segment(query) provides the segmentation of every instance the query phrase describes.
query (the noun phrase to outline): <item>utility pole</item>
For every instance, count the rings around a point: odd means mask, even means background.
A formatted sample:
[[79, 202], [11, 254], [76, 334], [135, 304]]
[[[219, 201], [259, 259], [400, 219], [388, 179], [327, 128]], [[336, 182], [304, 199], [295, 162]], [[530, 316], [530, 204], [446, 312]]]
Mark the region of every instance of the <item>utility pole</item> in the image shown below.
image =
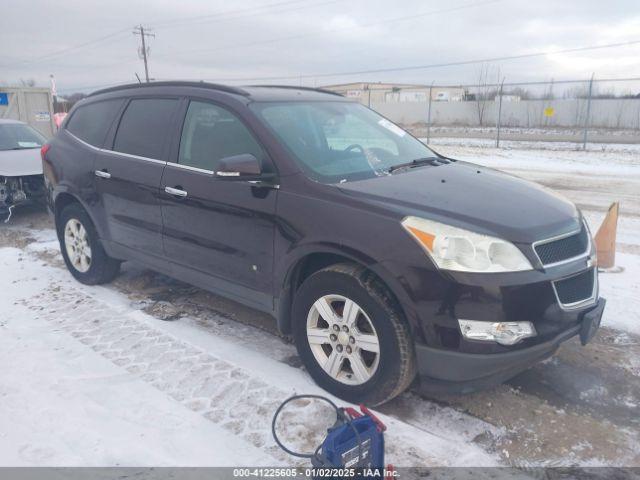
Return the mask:
[[431, 119], [432, 97], [432, 91], [434, 83], [435, 80], [433, 80], [429, 88], [428, 110], [427, 127], [427, 144], [431, 143], [430, 142]]
[[500, 142], [500, 138], [501, 118], [502, 110], [503, 88], [505, 79], [504, 76], [500, 84], [498, 96], [498, 110], [496, 120], [496, 148], [499, 148]]
[[135, 35], [141, 35], [141, 41], [142, 45], [141, 50], [141, 55], [144, 62], [145, 74], [147, 84], [150, 81], [149, 76], [147, 55], [148, 53], [146, 45], [145, 37], [155, 37], [155, 34], [146, 32], [142, 24], [135, 27], [133, 33]]
[[591, 103], [592, 98], [594, 77], [595, 73], [593, 73], [589, 82], [587, 103], [586, 108], [585, 123], [583, 137], [583, 150], [587, 151], [586, 150], [587, 143], [588, 139], [588, 133], [590, 117]]

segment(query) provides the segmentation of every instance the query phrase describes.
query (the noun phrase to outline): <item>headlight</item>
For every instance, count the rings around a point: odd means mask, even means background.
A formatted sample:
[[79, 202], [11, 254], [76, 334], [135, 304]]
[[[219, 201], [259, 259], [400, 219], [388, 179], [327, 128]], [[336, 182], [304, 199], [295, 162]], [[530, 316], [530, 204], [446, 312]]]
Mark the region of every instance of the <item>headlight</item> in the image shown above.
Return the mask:
[[532, 270], [532, 266], [520, 250], [511, 243], [497, 238], [476, 233], [430, 220], [411, 216], [405, 218], [402, 222], [403, 227], [408, 231], [430, 256], [440, 269], [468, 272], [508, 272]]

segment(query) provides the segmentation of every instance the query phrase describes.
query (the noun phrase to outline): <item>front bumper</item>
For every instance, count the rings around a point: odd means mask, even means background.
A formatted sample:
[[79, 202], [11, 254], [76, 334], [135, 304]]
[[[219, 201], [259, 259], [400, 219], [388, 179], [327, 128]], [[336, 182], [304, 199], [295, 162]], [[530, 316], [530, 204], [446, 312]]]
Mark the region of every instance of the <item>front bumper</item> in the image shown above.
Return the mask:
[[525, 348], [497, 353], [469, 353], [432, 347], [422, 344], [415, 344], [416, 357], [420, 379], [420, 389], [427, 393], [467, 393], [496, 385], [505, 381], [526, 369], [535, 363], [553, 355], [561, 343], [579, 334], [584, 345], [591, 340], [598, 329], [606, 302], [604, 298], [599, 298], [596, 304], [580, 312], [578, 321], [552, 338]]
[[41, 202], [44, 198], [45, 193], [44, 188], [44, 181], [42, 175], [31, 175], [33, 176], [11, 177], [6, 177], [0, 176], [0, 217], [4, 218], [9, 212], [11, 207], [37, 202]]

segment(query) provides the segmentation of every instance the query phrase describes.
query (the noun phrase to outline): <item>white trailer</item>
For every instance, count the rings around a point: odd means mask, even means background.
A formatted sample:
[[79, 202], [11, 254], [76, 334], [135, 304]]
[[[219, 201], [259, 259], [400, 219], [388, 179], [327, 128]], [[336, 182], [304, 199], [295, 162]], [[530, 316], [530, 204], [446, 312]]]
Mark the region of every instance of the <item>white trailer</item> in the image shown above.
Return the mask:
[[53, 115], [53, 99], [49, 88], [23, 87], [12, 87], [0, 85], [0, 119], [9, 119], [22, 121], [30, 125], [41, 133], [47, 138], [52, 137], [56, 130]]

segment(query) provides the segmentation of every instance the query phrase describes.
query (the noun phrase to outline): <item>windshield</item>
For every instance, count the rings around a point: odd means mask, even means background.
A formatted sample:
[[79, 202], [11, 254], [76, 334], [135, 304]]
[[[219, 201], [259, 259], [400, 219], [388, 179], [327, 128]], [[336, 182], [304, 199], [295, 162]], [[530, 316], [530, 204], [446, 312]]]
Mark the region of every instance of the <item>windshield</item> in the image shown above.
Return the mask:
[[9, 123], [5, 124], [0, 124], [0, 151], [25, 149], [40, 148], [46, 141], [45, 137], [33, 128], [28, 125], [17, 123]]
[[265, 122], [290, 150], [301, 166], [311, 178], [324, 183], [336, 183], [364, 179], [388, 174], [391, 167], [420, 159], [437, 157], [437, 155], [422, 143], [397, 126], [366, 107], [357, 103], [335, 102], [284, 102], [280, 103], [254, 103], [250, 106]]

